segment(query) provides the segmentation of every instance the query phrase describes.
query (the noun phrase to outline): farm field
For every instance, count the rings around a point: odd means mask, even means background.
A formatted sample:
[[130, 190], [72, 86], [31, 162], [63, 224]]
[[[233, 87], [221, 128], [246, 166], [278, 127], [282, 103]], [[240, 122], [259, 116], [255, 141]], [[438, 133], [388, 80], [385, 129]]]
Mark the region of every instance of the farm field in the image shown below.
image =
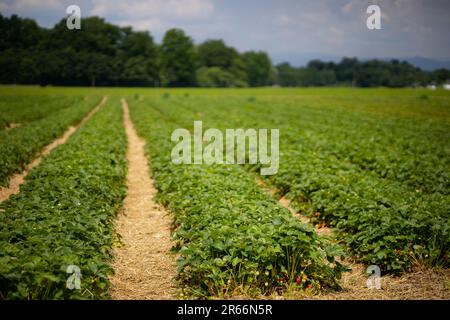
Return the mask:
[[[379, 266], [388, 298], [409, 299], [449, 299], [450, 197], [450, 93], [444, 90], [323, 88], [299, 89], [149, 89], [0, 87], [0, 187], [7, 190], [11, 176], [21, 171], [49, 144], [72, 126], [78, 126], [69, 138], [43, 158], [41, 163], [29, 171], [18, 193], [0, 203], [0, 299], [108, 299], [118, 283], [125, 290], [134, 291], [133, 276], [125, 275], [128, 269], [117, 264], [117, 250], [125, 248], [119, 261], [132, 265], [139, 259], [148, 262], [150, 270], [157, 270], [160, 262], [151, 259], [157, 247], [172, 249], [162, 253], [177, 266], [176, 270], [163, 265], [158, 277], [165, 277], [172, 287], [161, 293], [162, 297], [199, 299], [245, 297], [256, 298], [384, 298], [366, 289], [358, 297], [344, 281], [350, 273], [366, 284], [365, 268], [370, 265]], [[202, 121], [203, 129], [279, 129], [279, 169], [275, 175], [260, 176], [261, 164], [174, 164], [171, 160], [172, 132], [182, 127], [194, 132], [194, 121]], [[118, 217], [127, 220], [127, 192], [134, 182], [127, 177], [133, 151], [129, 132], [124, 129], [124, 122], [133, 127], [142, 141], [149, 168], [140, 175], [150, 179], [156, 194], [141, 193], [133, 196], [152, 198], [145, 206], [165, 208], [171, 225], [154, 235], [149, 224], [149, 240], [141, 242], [120, 235], [123, 229], [116, 228]], [[79, 289], [67, 288], [68, 265], [78, 266], [82, 275]], [[398, 288], [390, 285], [399, 279], [414, 287], [407, 293], [397, 294]], [[431, 286], [409, 276], [418, 272], [430, 276]], [[159, 293], [149, 283], [149, 298]], [[140, 219], [163, 219], [149, 213]], [[141, 246], [138, 254], [132, 255], [137, 246]], [[149, 253], [141, 249], [149, 244]]]

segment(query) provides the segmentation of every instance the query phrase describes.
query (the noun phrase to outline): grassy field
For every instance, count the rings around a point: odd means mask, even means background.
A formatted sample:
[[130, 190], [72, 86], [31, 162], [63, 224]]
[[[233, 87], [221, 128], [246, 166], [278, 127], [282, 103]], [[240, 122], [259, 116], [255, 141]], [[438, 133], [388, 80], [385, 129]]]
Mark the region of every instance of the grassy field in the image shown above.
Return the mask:
[[[257, 296], [307, 290], [316, 293], [339, 290], [348, 258], [361, 264], [378, 266], [383, 274], [400, 275], [422, 268], [448, 270], [450, 238], [450, 92], [442, 90], [408, 89], [299, 88], [226, 89], [54, 88], [0, 86], [0, 166], [0, 185], [6, 185], [10, 175], [21, 172], [43, 147], [88, 113], [104, 95], [109, 97], [106, 104], [27, 176], [20, 192], [0, 204], [0, 298], [12, 299], [41, 298], [108, 298], [114, 238], [114, 218], [120, 210], [125, 192], [125, 143], [119, 99], [125, 97], [137, 132], [146, 142], [145, 150], [157, 193], [156, 198], [171, 214], [174, 251], [178, 252], [177, 284], [184, 297], [208, 298], [238, 295]], [[171, 162], [171, 133], [179, 127], [193, 131], [194, 121], [203, 121], [203, 129], [216, 128], [223, 132], [228, 128], [280, 129], [280, 161], [278, 174], [260, 177], [258, 164], [232, 165], [178, 165]], [[65, 288], [67, 275], [64, 266], [69, 264], [79, 265], [84, 279], [80, 293]], [[291, 211], [280, 203], [280, 199], [289, 200]], [[323, 228], [331, 231], [322, 236]]]

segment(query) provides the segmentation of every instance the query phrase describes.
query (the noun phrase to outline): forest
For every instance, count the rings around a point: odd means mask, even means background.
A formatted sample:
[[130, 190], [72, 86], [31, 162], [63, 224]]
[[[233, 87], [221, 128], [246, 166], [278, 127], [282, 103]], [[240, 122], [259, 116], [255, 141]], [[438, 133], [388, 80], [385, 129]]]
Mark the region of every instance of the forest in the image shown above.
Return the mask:
[[130, 27], [120, 27], [110, 23], [99, 17], [82, 18], [80, 30], [68, 30], [65, 18], [51, 28], [43, 28], [33, 20], [16, 16], [6, 17], [0, 14], [0, 84], [29, 84], [67, 86], [132, 86], [155, 87], [251, 87], [272, 86], [295, 87], [324, 86], [383, 87], [399, 87], [422, 86], [432, 83], [440, 85], [450, 79], [450, 70], [441, 69], [430, 72], [422, 70], [405, 61], [361, 60], [345, 56], [339, 63], [316, 60], [310, 61], [306, 67], [295, 67], [286, 62], [277, 65], [273, 64], [268, 53], [263, 51], [240, 52], [220, 39], [210, 39], [198, 44], [181, 29], [171, 29], [166, 32], [161, 43], [157, 43], [149, 31], [135, 31]]

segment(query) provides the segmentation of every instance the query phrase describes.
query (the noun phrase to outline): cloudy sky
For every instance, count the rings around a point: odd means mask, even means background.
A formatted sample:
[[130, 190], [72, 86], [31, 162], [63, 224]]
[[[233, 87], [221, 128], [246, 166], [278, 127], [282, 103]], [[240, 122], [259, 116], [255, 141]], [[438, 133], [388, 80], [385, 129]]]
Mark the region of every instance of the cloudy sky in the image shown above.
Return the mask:
[[[50, 27], [66, 15], [65, 11], [68, 5], [73, 4], [80, 5], [82, 16], [97, 15], [103, 17], [109, 22], [125, 26], [130, 25], [139, 30], [148, 30], [159, 43], [167, 28], [178, 27], [184, 29], [197, 43], [210, 38], [221, 38], [241, 51], [246, 50], [266, 50], [272, 55], [287, 55], [356, 56], [361, 58], [384, 57], [409, 57], [418, 56], [437, 59], [450, 60], [450, 0], [444, 0], [196, 0], [131, 0], [119, 1], [97, 0], [0, 0], [0, 12], [4, 15], [16, 14], [36, 19], [41, 26]], [[382, 12], [382, 30], [368, 30], [366, 26], [367, 15], [366, 10], [369, 4], [378, 4]]]

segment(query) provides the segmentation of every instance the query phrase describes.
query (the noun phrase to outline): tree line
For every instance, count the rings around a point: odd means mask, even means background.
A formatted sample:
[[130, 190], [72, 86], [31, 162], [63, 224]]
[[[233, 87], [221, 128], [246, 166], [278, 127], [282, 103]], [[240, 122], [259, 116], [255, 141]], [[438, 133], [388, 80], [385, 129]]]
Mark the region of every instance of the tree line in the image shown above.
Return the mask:
[[440, 85], [450, 80], [450, 71], [445, 69], [439, 69], [432, 72], [427, 72], [420, 69], [405, 61], [394, 60], [388, 61], [378, 60], [360, 61], [355, 58], [349, 58], [345, 57], [338, 63], [315, 60], [310, 61], [306, 67], [296, 68], [291, 66], [287, 63], [277, 64], [278, 78], [280, 86], [330, 86], [341, 85], [363, 87], [394, 87], [425, 86], [429, 84], [435, 84]]
[[54, 85], [95, 86], [214, 87], [252, 87], [276, 85], [285, 86], [323, 86], [338, 85], [399, 87], [417, 84], [423, 85], [431, 82], [442, 83], [450, 78], [449, 70], [440, 70], [433, 72], [425, 72], [408, 63], [395, 60], [388, 62], [374, 60], [362, 62], [354, 58], [344, 58], [340, 63], [312, 61], [305, 67], [295, 68], [286, 63], [273, 66], [268, 54], [263, 51], [250, 51], [241, 53], [220, 39], [207, 40], [198, 45], [180, 29], [171, 29], [166, 32], [161, 44], [156, 43], [150, 33], [145, 31], [135, 31], [130, 27], [120, 27], [106, 22], [100, 17], [91, 17], [82, 19], [80, 30], [68, 30], [64, 18], [52, 28], [42, 28], [32, 19], [21, 18], [15, 15], [6, 18], [0, 14], [0, 83]]

